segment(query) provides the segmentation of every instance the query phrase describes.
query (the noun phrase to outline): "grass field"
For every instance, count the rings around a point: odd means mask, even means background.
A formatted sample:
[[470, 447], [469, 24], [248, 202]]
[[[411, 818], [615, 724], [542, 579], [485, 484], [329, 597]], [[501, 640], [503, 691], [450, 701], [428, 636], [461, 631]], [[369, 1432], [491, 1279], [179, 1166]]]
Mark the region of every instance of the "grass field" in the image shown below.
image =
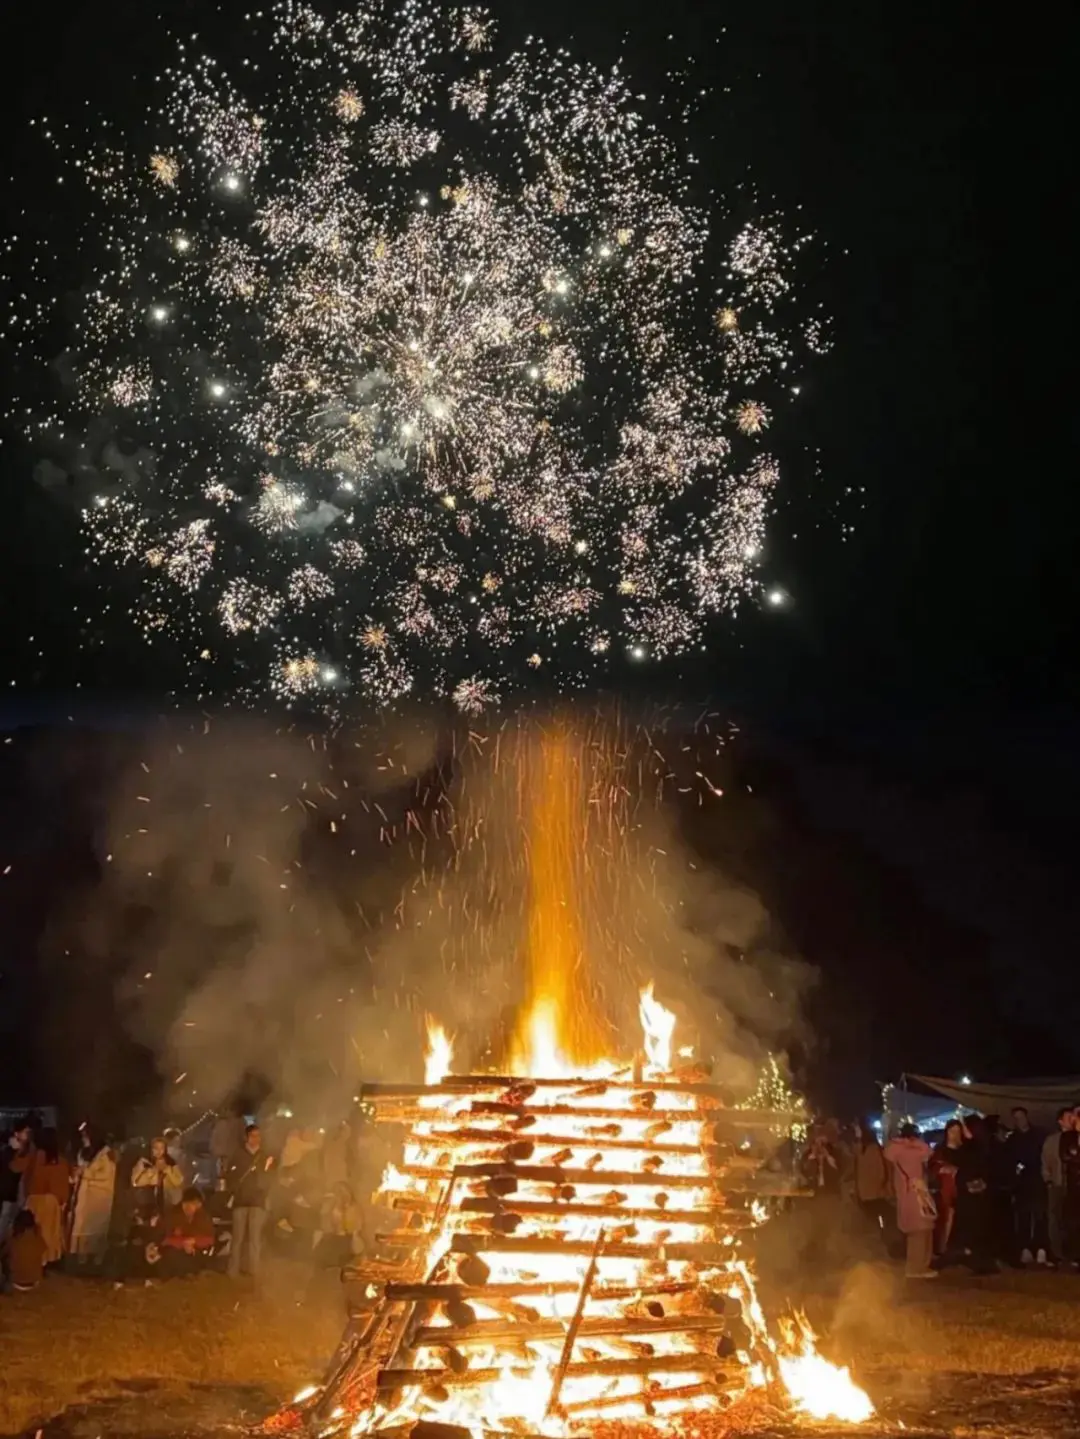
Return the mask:
[[[86, 1433], [193, 1432], [213, 1427], [195, 1411], [181, 1423], [193, 1395], [217, 1391], [233, 1422], [256, 1418], [319, 1376], [340, 1335], [343, 1318], [340, 1288], [333, 1273], [313, 1280], [309, 1271], [283, 1263], [272, 1267], [261, 1290], [214, 1275], [147, 1289], [136, 1283], [117, 1290], [106, 1283], [54, 1276], [34, 1293], [0, 1298], [0, 1434], [30, 1432], [65, 1411], [113, 1399], [120, 1405], [142, 1389], [153, 1391], [157, 1426], [92, 1423]], [[1010, 1390], [1010, 1377], [1053, 1374], [1080, 1396], [1080, 1277], [1005, 1273], [987, 1280], [952, 1274], [931, 1285], [907, 1286], [894, 1268], [867, 1264], [849, 1271], [829, 1292], [791, 1296], [805, 1307], [830, 1357], [849, 1364], [888, 1418], [902, 1416], [910, 1430], [924, 1413], [942, 1414], [942, 1394], [962, 1397], [968, 1375], [983, 1396], [992, 1394], [995, 1378]], [[1080, 1433], [1069, 1429], [1026, 1429], [1011, 1419], [999, 1433]]]
[[0, 1434], [20, 1433], [75, 1405], [85, 1405], [150, 1380], [176, 1391], [194, 1383], [249, 1388], [253, 1407], [268, 1408], [319, 1377], [341, 1334], [344, 1318], [337, 1274], [320, 1275], [314, 1283], [309, 1269], [283, 1264], [270, 1267], [264, 1288], [257, 1292], [247, 1280], [231, 1281], [217, 1274], [147, 1288], [138, 1282], [117, 1289], [107, 1282], [50, 1275], [38, 1291], [0, 1298]]

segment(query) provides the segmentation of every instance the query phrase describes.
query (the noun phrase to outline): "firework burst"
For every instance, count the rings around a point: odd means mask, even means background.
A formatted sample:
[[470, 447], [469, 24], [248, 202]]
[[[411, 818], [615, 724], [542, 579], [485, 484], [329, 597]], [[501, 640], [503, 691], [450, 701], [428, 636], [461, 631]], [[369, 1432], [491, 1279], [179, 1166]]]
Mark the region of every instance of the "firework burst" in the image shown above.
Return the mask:
[[87, 234], [102, 237], [108, 256], [71, 340], [79, 399], [41, 421], [52, 435], [108, 424], [112, 438], [152, 456], [152, 466], [112, 473], [87, 506], [87, 539], [97, 557], [134, 572], [143, 629], [179, 635], [202, 679], [227, 691], [267, 689], [286, 699], [358, 691], [381, 702], [409, 692], [447, 694], [475, 713], [539, 668], [565, 687], [580, 683], [612, 652], [675, 654], [699, 640], [703, 625], [760, 587], [754, 571], [777, 467], [756, 445], [773, 412], [758, 399], [821, 333], [793, 319], [793, 262], [802, 243], [766, 217], [729, 235], [723, 285], [709, 272], [718, 203], [692, 191], [689, 158], [618, 71], [604, 74], [534, 41], [499, 59], [491, 17], [476, 7], [436, 14], [418, 3], [364, 0], [352, 17], [331, 21], [290, 0], [252, 18], [249, 45], [260, 57], [236, 89], [212, 58], [183, 47], [142, 143], [94, 156], [64, 152], [88, 188]]

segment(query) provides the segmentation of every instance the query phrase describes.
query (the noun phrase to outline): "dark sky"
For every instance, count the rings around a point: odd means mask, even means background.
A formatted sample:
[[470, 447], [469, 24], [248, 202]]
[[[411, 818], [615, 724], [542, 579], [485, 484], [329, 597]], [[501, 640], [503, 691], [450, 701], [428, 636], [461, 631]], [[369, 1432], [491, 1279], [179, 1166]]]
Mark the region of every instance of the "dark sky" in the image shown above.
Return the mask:
[[[865, 986], [877, 1013], [895, 984], [927, 1005], [961, 1003], [974, 986], [989, 989], [983, 1025], [1006, 1024], [1016, 987], [1040, 990], [1014, 1063], [1032, 1068], [1046, 1034], [1054, 1034], [1058, 1062], [1080, 1064], [1051, 997], [1075, 962], [1077, 917], [1066, 877], [1074, 865], [1080, 689], [1076, 633], [1076, 431], [1070, 358], [1077, 326], [1068, 157], [1076, 125], [1065, 62], [1077, 49], [1073, 6], [1051, 2], [1024, 12], [955, 0], [948, 4], [767, 0], [756, 3], [579, 4], [500, 5], [504, 26], [533, 28], [602, 58], [623, 52], [648, 85], [673, 55], [693, 53], [716, 93], [705, 108], [703, 162], [723, 183], [746, 176], [827, 242], [828, 262], [812, 282], [833, 317], [836, 347], [804, 386], [805, 411], [770, 549], [794, 604], [782, 614], [749, 615], [730, 646], [686, 683], [732, 703], [754, 730], [789, 833], [811, 837], [784, 856], [790, 870], [833, 846], [832, 874], [864, 895], [882, 880], [872, 924], [847, 941], [796, 889], [786, 897], [788, 927], [818, 950], [817, 963], [850, 943], [843, 983]], [[5, 66], [15, 173], [7, 204], [66, 217], [24, 122], [40, 112], [85, 116], [84, 99], [112, 114], [141, 104], [173, 28], [220, 31], [214, 7], [188, 0], [163, 0], [153, 9], [128, 2], [82, 8], [70, 22], [48, 7], [24, 8]], [[0, 588], [6, 618], [0, 652], [11, 697], [71, 693], [77, 681], [109, 705], [165, 682], [133, 642], [118, 640], [110, 655], [86, 654], [71, 609], [82, 588], [75, 537], [30, 480], [30, 457], [5, 428]], [[934, 917], [909, 943], [939, 946], [938, 972], [881, 977], [872, 958], [862, 979], [855, 952], [875, 930], [896, 933], [916, 907]], [[920, 1062], [963, 1063], [943, 1042]], [[971, 941], [973, 949], [950, 973], [944, 955]], [[902, 945], [888, 959], [903, 971]]]

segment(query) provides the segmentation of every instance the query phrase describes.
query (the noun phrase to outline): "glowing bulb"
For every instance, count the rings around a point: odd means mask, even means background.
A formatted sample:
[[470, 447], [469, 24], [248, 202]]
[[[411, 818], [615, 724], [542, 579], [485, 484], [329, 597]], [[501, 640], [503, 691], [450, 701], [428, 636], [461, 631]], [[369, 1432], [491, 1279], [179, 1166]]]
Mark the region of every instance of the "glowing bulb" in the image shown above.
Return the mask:
[[179, 234], [174, 237], [174, 248], [181, 253], [185, 253], [190, 249], [191, 241], [186, 235]]
[[219, 399], [224, 397], [226, 393], [226, 387], [224, 383], [220, 381], [213, 381], [210, 386], [210, 392], [213, 397]]
[[965, 1074], [961, 1076], [960, 1081], [961, 1085], [966, 1086], [971, 1086], [972, 1080], [970, 1076]]
[[533, 366], [529, 370], [529, 375], [533, 380], [538, 379], [540, 375], [539, 367]]
[[588, 546], [586, 540], [580, 539], [575, 541], [574, 548], [575, 552], [580, 555], [586, 553]]
[[166, 307], [161, 305], [156, 305], [151, 308], [150, 314], [153, 321], [161, 323], [167, 320], [168, 316], [168, 311]]
[[605, 244], [600, 247], [599, 253], [602, 258], [609, 258], [612, 252], [610, 246]]
[[630, 656], [635, 660], [641, 660], [645, 658], [646, 652], [644, 646], [637, 645], [630, 648]]
[[745, 547], [744, 554], [746, 559], [754, 559], [759, 553], [759, 546], [752, 544]]
[[768, 593], [767, 598], [769, 604], [775, 607], [779, 607], [784, 605], [786, 601], [786, 597], [783, 591], [779, 589], [773, 589]]
[[419, 198], [419, 204], [422, 208], [426, 208], [430, 203], [428, 195], [421, 195]]
[[223, 181], [224, 188], [229, 191], [234, 193], [240, 190], [241, 186], [241, 179], [236, 175], [231, 173], [226, 175]]
[[462, 277], [465, 285], [469, 285], [473, 283], [475, 279], [475, 275], [470, 272], [466, 272]]
[[556, 293], [560, 295], [565, 295], [568, 291], [569, 287], [568, 282], [564, 279], [560, 279], [555, 286]]
[[333, 683], [337, 678], [337, 671], [332, 668], [327, 668], [323, 670], [323, 680], [328, 683]]

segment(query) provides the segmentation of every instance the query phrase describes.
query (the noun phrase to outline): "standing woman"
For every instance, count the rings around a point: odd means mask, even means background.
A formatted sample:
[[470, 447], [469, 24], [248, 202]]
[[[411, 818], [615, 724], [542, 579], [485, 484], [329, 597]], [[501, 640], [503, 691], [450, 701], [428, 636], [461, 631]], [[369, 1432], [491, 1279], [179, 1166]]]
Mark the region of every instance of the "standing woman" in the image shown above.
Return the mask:
[[115, 1191], [117, 1167], [115, 1155], [109, 1146], [88, 1128], [83, 1130], [83, 1140], [77, 1164], [70, 1250], [81, 1262], [103, 1260], [107, 1248]]
[[938, 1217], [934, 1233], [935, 1252], [940, 1256], [947, 1252], [951, 1243], [955, 1221], [957, 1201], [957, 1177], [960, 1163], [959, 1156], [965, 1142], [964, 1127], [958, 1118], [948, 1122], [941, 1142], [934, 1151], [930, 1164], [930, 1173], [936, 1182]]
[[913, 1124], [906, 1124], [901, 1129], [898, 1136], [887, 1145], [884, 1154], [892, 1169], [896, 1199], [898, 1228], [906, 1237], [906, 1277], [910, 1279], [931, 1279], [939, 1277], [930, 1267], [936, 1212], [927, 1181], [927, 1171], [930, 1149]]
[[860, 1209], [864, 1215], [876, 1229], [884, 1229], [891, 1206], [892, 1192], [889, 1168], [884, 1153], [872, 1126], [866, 1120], [856, 1123], [856, 1147], [854, 1163], [854, 1178], [855, 1196]]
[[12, 1168], [22, 1168], [25, 1179], [25, 1207], [32, 1212], [45, 1246], [44, 1264], [51, 1264], [60, 1260], [64, 1252], [64, 1211], [69, 1199], [72, 1174], [71, 1165], [60, 1155], [57, 1131], [51, 1127], [41, 1132], [39, 1148], [13, 1162]]

